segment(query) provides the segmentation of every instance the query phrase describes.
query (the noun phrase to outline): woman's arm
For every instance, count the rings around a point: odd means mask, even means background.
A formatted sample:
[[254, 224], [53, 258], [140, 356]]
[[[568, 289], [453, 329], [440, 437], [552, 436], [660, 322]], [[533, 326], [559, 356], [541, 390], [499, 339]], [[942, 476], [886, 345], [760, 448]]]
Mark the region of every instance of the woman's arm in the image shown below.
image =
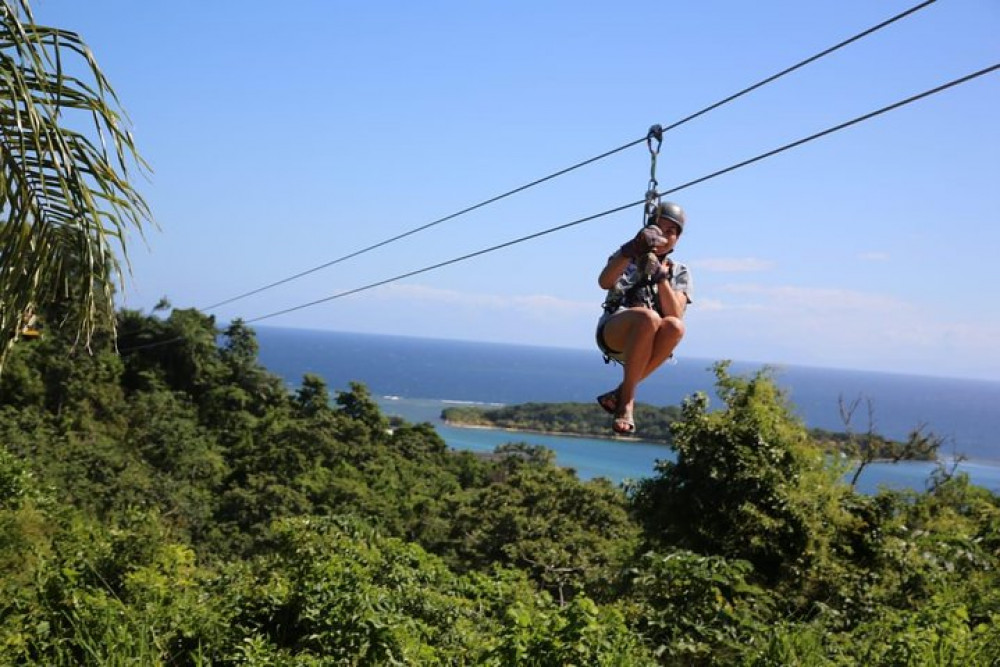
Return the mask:
[[607, 264], [601, 272], [598, 281], [600, 287], [606, 290], [611, 289], [627, 268], [631, 260], [628, 256], [623, 255], [620, 250], [609, 258]]
[[683, 318], [687, 305], [691, 302], [690, 293], [691, 282], [689, 273], [686, 266], [674, 264], [671, 260], [667, 259], [660, 264], [654, 278], [657, 285], [658, 301], [661, 313], [665, 316], [671, 316]]
[[654, 249], [660, 249], [666, 245], [667, 241], [663, 236], [659, 228], [654, 225], [648, 225], [637, 233], [635, 237], [622, 245], [620, 249], [610, 257], [598, 280], [601, 289], [611, 289], [617, 280], [627, 268], [630, 262], [639, 256]]
[[676, 290], [671, 287], [669, 278], [664, 271], [659, 274], [659, 279], [657, 282], [657, 291], [661, 314], [666, 317], [671, 316], [679, 318], [683, 318], [688, 302], [688, 298], [686, 293]]

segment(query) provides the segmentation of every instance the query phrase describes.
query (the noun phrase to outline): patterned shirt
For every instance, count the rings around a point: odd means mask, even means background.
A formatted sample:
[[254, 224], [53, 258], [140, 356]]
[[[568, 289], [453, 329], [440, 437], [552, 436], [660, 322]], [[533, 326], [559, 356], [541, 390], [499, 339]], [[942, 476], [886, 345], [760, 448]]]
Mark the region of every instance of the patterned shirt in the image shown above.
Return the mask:
[[[648, 307], [656, 311], [661, 315], [659, 304], [657, 285], [649, 283], [639, 271], [636, 262], [632, 261], [616, 282], [615, 286], [609, 290], [604, 305], [605, 312], [610, 313], [620, 309], [638, 306]], [[693, 284], [690, 272], [684, 264], [672, 262], [670, 271], [669, 282], [672, 289], [685, 294], [688, 303], [692, 302], [692, 290]]]

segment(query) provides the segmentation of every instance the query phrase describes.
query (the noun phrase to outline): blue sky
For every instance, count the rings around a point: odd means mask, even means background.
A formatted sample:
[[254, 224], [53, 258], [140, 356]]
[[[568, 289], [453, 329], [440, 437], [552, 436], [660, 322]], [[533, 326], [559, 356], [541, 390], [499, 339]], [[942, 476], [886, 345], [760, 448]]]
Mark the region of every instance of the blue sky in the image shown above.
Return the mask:
[[[653, 123], [667, 125], [914, 5], [916, 1], [760, 2], [420, 2], [166, 2], [35, 0], [37, 21], [74, 30], [89, 43], [131, 117], [136, 142], [154, 171], [142, 187], [161, 229], [130, 241], [133, 275], [121, 303], [146, 310], [166, 295], [176, 307], [204, 307], [384, 240], [641, 137]], [[693, 268], [696, 295], [678, 355], [1000, 380], [1000, 123], [1000, 73], [995, 73], [672, 196], [687, 209], [689, 224], [675, 256]], [[666, 135], [657, 170], [661, 190], [676, 186], [1000, 61], [1000, 4], [993, 0], [941, 0], [908, 18]], [[265, 325], [589, 348], [603, 296], [595, 281], [607, 256], [640, 226], [636, 208], [396, 283], [260, 322]], [[221, 319], [254, 318], [419, 269], [643, 198], [649, 173], [648, 151], [640, 145], [538, 187], [315, 274], [212, 311]]]

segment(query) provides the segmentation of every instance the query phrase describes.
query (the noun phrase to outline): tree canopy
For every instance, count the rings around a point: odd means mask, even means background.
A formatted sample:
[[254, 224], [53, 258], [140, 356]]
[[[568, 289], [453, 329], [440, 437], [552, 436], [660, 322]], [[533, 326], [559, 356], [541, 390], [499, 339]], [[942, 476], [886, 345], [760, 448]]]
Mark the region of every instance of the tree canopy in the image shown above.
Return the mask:
[[663, 463], [650, 477], [619, 488], [600, 478], [585, 482], [555, 464], [550, 451], [513, 441], [487, 457], [449, 450], [430, 424], [389, 423], [360, 381], [335, 391], [313, 374], [292, 388], [258, 364], [255, 333], [239, 321], [220, 331], [210, 316], [178, 308], [166, 314], [120, 311], [121, 355], [105, 334], [88, 354], [64, 334], [14, 347], [0, 383], [0, 585], [7, 595], [0, 611], [0, 654], [17, 664], [348, 664], [623, 665], [945, 664], [937, 656], [956, 656], [963, 665], [990, 665], [1000, 658], [1000, 499], [941, 468], [925, 493], [884, 491], [862, 496], [843, 482], [844, 464], [817, 445], [766, 372], [735, 378], [722, 363], [716, 369], [721, 408], [696, 393], [685, 402], [672, 428], [677, 461]]

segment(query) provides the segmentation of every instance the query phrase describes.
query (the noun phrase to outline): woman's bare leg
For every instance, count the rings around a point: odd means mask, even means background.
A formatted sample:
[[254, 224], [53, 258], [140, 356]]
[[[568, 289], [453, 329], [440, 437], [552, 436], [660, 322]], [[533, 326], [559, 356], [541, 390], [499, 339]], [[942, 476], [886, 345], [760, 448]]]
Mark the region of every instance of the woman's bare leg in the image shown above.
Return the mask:
[[645, 368], [641, 379], [644, 379], [670, 358], [685, 333], [685, 329], [683, 321], [675, 317], [666, 317], [661, 319], [654, 339], [652, 353]]
[[609, 320], [604, 329], [604, 340], [611, 348], [623, 350], [625, 361], [623, 365], [623, 380], [619, 388], [618, 415], [631, 421], [637, 386], [668, 359], [682, 338], [685, 332], [683, 321], [675, 317], [660, 318], [656, 313], [647, 309], [628, 309]]
[[625, 360], [623, 364], [623, 379], [619, 391], [618, 416], [631, 420], [635, 397], [636, 387], [645, 376], [647, 368], [654, 359], [654, 346], [661, 319], [655, 312], [647, 309], [633, 308], [622, 312], [611, 318], [604, 327], [604, 340], [610, 347], [623, 351]]

